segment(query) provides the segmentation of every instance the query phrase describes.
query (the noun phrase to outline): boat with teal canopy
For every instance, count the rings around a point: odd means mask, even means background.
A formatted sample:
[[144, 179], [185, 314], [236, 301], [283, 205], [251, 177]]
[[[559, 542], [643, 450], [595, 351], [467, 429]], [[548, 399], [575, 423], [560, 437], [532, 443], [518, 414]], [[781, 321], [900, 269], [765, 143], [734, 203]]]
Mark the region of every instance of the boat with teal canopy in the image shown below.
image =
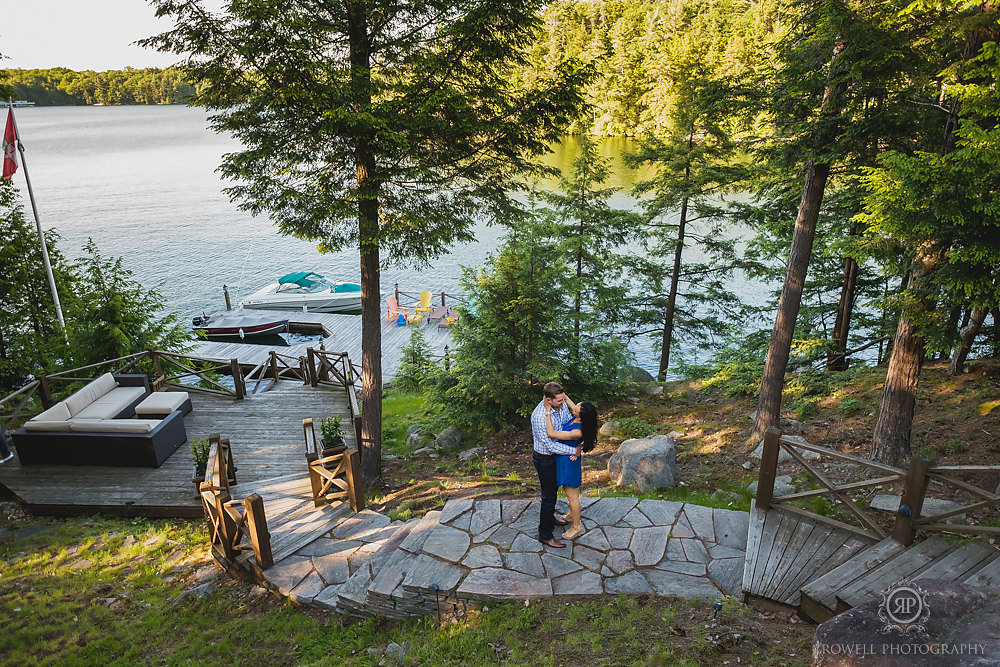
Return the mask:
[[243, 308], [279, 310], [292, 310], [312, 312], [332, 312], [361, 311], [361, 285], [353, 282], [334, 282], [315, 272], [301, 271], [286, 274], [273, 283], [262, 288], [245, 299], [242, 304]]

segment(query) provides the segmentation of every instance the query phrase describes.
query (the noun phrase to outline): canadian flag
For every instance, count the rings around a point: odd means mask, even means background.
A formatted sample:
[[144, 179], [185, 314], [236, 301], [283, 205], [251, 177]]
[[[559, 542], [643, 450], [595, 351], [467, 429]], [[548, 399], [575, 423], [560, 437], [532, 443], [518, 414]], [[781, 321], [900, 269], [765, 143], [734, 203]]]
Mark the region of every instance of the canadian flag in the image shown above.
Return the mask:
[[16, 149], [17, 135], [15, 127], [12, 107], [9, 107], [5, 130], [2, 143], [3, 153], [3, 166], [2, 179], [11, 180], [18, 167], [16, 157]]

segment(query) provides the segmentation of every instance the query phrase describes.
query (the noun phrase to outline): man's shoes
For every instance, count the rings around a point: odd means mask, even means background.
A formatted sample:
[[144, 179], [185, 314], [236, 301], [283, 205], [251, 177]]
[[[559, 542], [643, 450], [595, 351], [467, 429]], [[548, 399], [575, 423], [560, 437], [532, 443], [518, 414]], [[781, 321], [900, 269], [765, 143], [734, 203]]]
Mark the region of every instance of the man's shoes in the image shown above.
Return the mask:
[[539, 542], [547, 546], [555, 548], [564, 548], [566, 545], [562, 542], [553, 538], [546, 539], [538, 538]]
[[554, 524], [557, 526], [564, 526], [568, 523], [566, 519], [564, 518], [558, 517], [554, 517]]

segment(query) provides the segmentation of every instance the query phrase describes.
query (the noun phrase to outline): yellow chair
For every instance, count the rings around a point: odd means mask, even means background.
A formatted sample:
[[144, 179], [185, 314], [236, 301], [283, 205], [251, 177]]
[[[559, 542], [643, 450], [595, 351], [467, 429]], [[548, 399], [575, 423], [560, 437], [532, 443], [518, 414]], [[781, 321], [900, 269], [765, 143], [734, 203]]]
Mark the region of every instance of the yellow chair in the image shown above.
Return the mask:
[[420, 304], [414, 307], [415, 314], [420, 315], [421, 319], [426, 316], [430, 315], [433, 309], [432, 300], [432, 291], [422, 291], [420, 294]]

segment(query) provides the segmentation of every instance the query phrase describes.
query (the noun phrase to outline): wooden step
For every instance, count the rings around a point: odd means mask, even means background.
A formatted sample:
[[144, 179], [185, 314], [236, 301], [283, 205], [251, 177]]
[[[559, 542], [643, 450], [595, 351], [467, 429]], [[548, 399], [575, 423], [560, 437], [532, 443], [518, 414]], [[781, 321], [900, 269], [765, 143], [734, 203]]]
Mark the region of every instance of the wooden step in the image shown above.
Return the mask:
[[833, 616], [837, 605], [837, 593], [844, 587], [850, 584], [866, 573], [904, 550], [904, 546], [889, 538], [885, 538], [879, 542], [847, 559], [825, 574], [803, 586], [801, 590], [803, 608], [808, 610], [807, 615], [817, 622], [821, 622]]
[[998, 555], [984, 565], [984, 566], [971, 576], [965, 579], [964, 583], [975, 586], [993, 587], [1000, 586], [1000, 555]]
[[977, 540], [960, 547], [931, 563], [912, 575], [912, 579], [943, 579], [949, 581], [963, 581], [1000, 556], [1000, 551], [987, 543]]
[[924, 567], [933, 561], [955, 550], [948, 542], [936, 535], [917, 544], [912, 545], [892, 558], [869, 570], [860, 577], [836, 592], [837, 608], [838, 613], [852, 608], [878, 595], [885, 589], [902, 580], [907, 580]]
[[294, 516], [292, 520], [271, 531], [269, 522], [269, 530], [272, 535], [272, 551], [274, 562], [276, 563], [323, 536], [334, 528], [340, 520], [351, 513], [350, 507], [343, 503], [336, 505], [327, 505], [321, 508], [303, 508], [301, 515]]
[[803, 548], [803, 552], [790, 566], [787, 576], [783, 578], [775, 592], [773, 599], [789, 606], [799, 607], [802, 596], [800, 590], [803, 585], [817, 577], [829, 572], [859, 552], [871, 546], [870, 542], [863, 541], [856, 535], [830, 527], [832, 532], [815, 531]]

